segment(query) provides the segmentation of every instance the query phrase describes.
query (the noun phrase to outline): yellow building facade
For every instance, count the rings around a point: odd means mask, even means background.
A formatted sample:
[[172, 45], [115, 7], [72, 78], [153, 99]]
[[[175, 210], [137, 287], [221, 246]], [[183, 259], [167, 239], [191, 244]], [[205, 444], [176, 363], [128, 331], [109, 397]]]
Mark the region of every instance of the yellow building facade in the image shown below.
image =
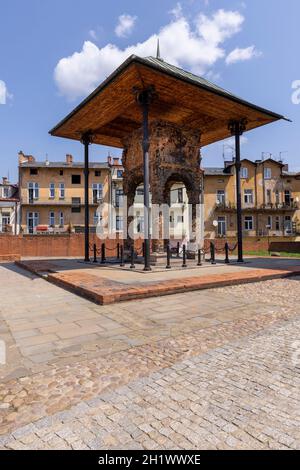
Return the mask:
[[[52, 232], [57, 233], [69, 231], [74, 232], [82, 232], [84, 227], [84, 175], [83, 164], [74, 162], [72, 155], [67, 155], [65, 162], [38, 162], [31, 156], [25, 155], [20, 151], [19, 156], [19, 181], [21, 210], [20, 217], [21, 232], [26, 233]], [[108, 163], [90, 163], [89, 178], [89, 211], [91, 232], [96, 226], [100, 217], [106, 214], [100, 214], [98, 208], [101, 203], [110, 203], [111, 197], [110, 191], [111, 185], [111, 171]]]
[[[84, 171], [83, 164], [74, 162], [72, 155], [67, 155], [64, 162], [38, 162], [31, 156], [19, 152], [20, 231], [24, 233], [44, 233], [84, 232]], [[243, 159], [241, 169], [241, 191], [243, 215], [243, 236], [248, 237], [273, 236], [294, 236], [300, 233], [300, 174], [289, 172], [287, 166], [273, 159], [252, 161]], [[204, 204], [201, 227], [205, 238], [210, 239], [232, 237], [236, 237], [236, 182], [235, 165], [233, 161], [229, 161], [221, 168], [203, 168]], [[120, 159], [108, 157], [107, 162], [90, 163], [89, 178], [90, 231], [95, 231], [100, 217], [113, 232], [120, 233], [124, 230], [123, 177], [123, 167]], [[188, 231], [189, 227], [187, 212], [188, 199], [184, 185], [179, 182], [173, 186], [170, 196], [171, 205], [170, 212], [170, 237], [178, 240], [189, 236]], [[135, 233], [143, 233], [143, 186], [137, 189], [134, 207], [134, 214], [136, 222]]]
[[[243, 159], [241, 169], [241, 190], [243, 217], [243, 236], [294, 236], [300, 233], [300, 174], [289, 172], [287, 165], [272, 159], [252, 161]], [[234, 162], [225, 162], [224, 168], [204, 168], [204, 208], [205, 214], [204, 229], [206, 238], [229, 237], [236, 237], [236, 178]]]

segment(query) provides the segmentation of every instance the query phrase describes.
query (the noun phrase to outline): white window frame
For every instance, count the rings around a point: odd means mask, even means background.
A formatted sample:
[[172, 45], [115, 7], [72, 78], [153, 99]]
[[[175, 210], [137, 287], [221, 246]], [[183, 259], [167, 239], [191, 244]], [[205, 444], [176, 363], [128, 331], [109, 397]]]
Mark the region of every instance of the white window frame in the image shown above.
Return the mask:
[[253, 190], [251, 189], [244, 189], [244, 203], [248, 205], [252, 205], [254, 202], [253, 194]]
[[268, 223], [267, 224], [269, 228], [269, 230], [272, 230], [273, 226], [273, 219], [271, 215], [268, 215], [267, 217], [267, 221]]
[[217, 189], [216, 196], [216, 200], [217, 204], [222, 205], [222, 204], [224, 205], [226, 201], [226, 195], [225, 190], [221, 189], [219, 189], [218, 191]]
[[65, 212], [61, 211], [59, 213], [59, 224], [60, 226], [64, 226], [64, 213]]
[[[276, 231], [280, 231], [281, 223], [280, 216], [276, 216], [275, 221], [275, 229]], [[277, 229], [277, 225], [278, 223], [278, 227]]]
[[117, 215], [116, 218], [116, 231], [120, 232], [123, 231], [123, 223], [124, 221], [123, 216]]
[[249, 172], [247, 167], [241, 167], [241, 170], [240, 175], [241, 179], [248, 179], [249, 175]]
[[39, 183], [33, 182], [29, 182], [28, 185], [28, 200], [29, 198], [29, 190], [33, 190], [33, 198], [34, 200], [38, 200], [39, 198]]
[[[49, 211], [49, 218], [48, 223], [49, 221], [49, 227], [53, 226], [54, 228], [55, 224], [55, 212], [53, 211]], [[53, 213], [53, 217], [52, 215]]]
[[270, 167], [266, 167], [265, 169], [264, 167], [264, 179], [266, 180], [270, 180], [272, 177], [272, 171]]
[[[92, 184], [93, 198], [93, 203], [97, 202], [101, 201], [103, 198], [103, 184], [101, 183], [94, 183]], [[96, 198], [94, 198], [94, 194], [96, 193]]]
[[51, 182], [49, 185], [49, 197], [50, 199], [54, 199], [55, 197], [55, 183]]
[[291, 216], [285, 216], [284, 219], [284, 230], [286, 235], [291, 235], [293, 231], [292, 218]]
[[[227, 232], [227, 224], [226, 217], [224, 216], [219, 216], [217, 220], [218, 222], [217, 230], [218, 236], [223, 237], [225, 237]], [[221, 228], [222, 226], [222, 230]]]
[[100, 212], [99, 211], [95, 211], [94, 214], [93, 221], [94, 219], [94, 225], [96, 226], [101, 222], [102, 218], [102, 216]]
[[3, 198], [5, 198], [5, 199], [10, 197], [10, 187], [3, 187]]
[[[29, 221], [30, 219], [33, 220], [33, 224], [32, 228], [34, 232], [34, 228], [38, 226], [39, 224], [39, 212], [28, 211], [27, 214], [26, 219], [27, 225], [27, 229], [29, 232]], [[32, 217], [29, 217], [30, 214], [32, 214]]]
[[1, 215], [1, 219], [2, 227], [5, 226], [6, 226], [11, 224], [11, 213], [9, 213], [3, 212]]
[[246, 232], [254, 230], [253, 216], [245, 216], [244, 219], [244, 228]]
[[59, 199], [64, 199], [65, 197], [65, 183], [61, 183], [63, 182], [59, 183]]

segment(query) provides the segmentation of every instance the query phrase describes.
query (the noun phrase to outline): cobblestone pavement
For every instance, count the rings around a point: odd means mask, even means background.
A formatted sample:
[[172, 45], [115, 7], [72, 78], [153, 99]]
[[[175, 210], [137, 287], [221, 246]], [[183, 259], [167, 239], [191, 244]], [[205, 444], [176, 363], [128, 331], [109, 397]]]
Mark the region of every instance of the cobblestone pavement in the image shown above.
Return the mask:
[[7, 343], [8, 363], [0, 368], [0, 446], [7, 448], [90, 448], [132, 447], [137, 448], [218, 447], [297, 447], [299, 440], [299, 413], [297, 409], [299, 370], [292, 365], [293, 344], [299, 337], [299, 278], [269, 281], [261, 283], [195, 292], [104, 307], [93, 304], [14, 267], [14, 265], [0, 266], [0, 283], [1, 303], [0, 336]]
[[116, 389], [110, 393], [102, 394], [91, 400], [85, 401], [65, 412], [59, 413], [14, 431], [12, 435], [5, 436], [0, 439], [3, 448], [14, 449], [208, 449], [300, 449], [300, 411], [299, 406], [300, 362], [296, 368], [292, 362], [293, 344], [300, 336], [300, 319], [286, 322], [226, 346], [175, 364]]

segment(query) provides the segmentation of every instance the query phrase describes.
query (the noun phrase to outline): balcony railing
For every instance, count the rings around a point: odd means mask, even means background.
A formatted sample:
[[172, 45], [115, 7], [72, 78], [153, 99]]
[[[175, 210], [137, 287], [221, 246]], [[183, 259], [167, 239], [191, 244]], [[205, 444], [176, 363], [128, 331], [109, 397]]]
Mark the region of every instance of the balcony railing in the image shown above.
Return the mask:
[[[37, 206], [41, 205], [56, 206], [84, 206], [84, 197], [82, 197], [79, 202], [75, 200], [75, 201], [71, 198], [40, 198], [34, 199], [28, 198], [23, 200], [22, 203], [24, 205], [28, 205]], [[103, 198], [97, 199], [93, 198], [95, 197], [90, 197], [89, 200], [89, 204], [92, 205], [98, 205], [102, 203], [103, 203]]]
[[[242, 203], [242, 210], [245, 212], [265, 212], [272, 211], [276, 212], [283, 211], [281, 212], [288, 211], [295, 211], [300, 209], [300, 203], [295, 201], [288, 204], [286, 203], [276, 204], [278, 203], [263, 204], [259, 205]], [[228, 203], [224, 203], [215, 205], [215, 210], [219, 212], [235, 212], [237, 209], [236, 204]]]

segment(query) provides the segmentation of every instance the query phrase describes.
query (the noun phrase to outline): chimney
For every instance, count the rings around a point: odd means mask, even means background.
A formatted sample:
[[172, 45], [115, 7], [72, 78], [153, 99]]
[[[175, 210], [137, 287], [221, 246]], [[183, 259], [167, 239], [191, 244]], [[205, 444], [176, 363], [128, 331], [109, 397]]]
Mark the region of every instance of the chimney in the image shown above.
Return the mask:
[[2, 177], [2, 183], [3, 185], [7, 185], [8, 183], [8, 178], [6, 177]]
[[113, 165], [119, 165], [119, 158], [113, 158]]
[[33, 163], [35, 162], [35, 158], [31, 155], [25, 155], [21, 150], [18, 154], [19, 165], [20, 165], [24, 163]]
[[112, 158], [110, 155], [107, 157], [107, 161], [108, 165], [111, 165], [112, 163]]
[[283, 164], [282, 171], [287, 172], [289, 171], [289, 165], [287, 164]]
[[72, 165], [73, 163], [73, 156], [70, 154], [66, 154], [66, 162], [68, 165]]

